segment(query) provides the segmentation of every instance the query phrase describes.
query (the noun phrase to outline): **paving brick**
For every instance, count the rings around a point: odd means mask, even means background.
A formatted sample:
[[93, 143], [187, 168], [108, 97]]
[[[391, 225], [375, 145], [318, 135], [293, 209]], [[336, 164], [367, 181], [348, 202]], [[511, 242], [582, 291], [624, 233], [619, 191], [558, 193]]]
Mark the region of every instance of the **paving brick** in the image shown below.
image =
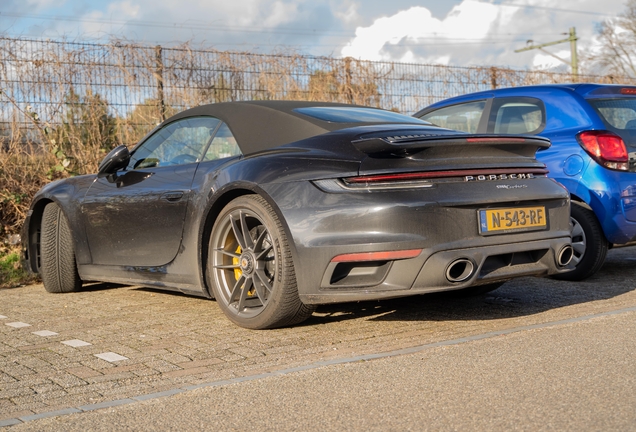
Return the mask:
[[264, 355], [262, 351], [256, 350], [246, 347], [239, 346], [234, 348], [228, 349], [229, 352], [240, 355], [241, 356], [247, 358], [263, 356]]
[[79, 378], [75, 375], [70, 373], [57, 373], [59, 374], [52, 375], [50, 379], [53, 382], [60, 386], [60, 387], [65, 389], [71, 387], [79, 386], [87, 384], [87, 382]]
[[266, 355], [270, 355], [284, 353], [289, 353], [295, 351], [300, 350], [300, 347], [296, 345], [287, 345], [283, 346], [280, 346], [268, 348], [262, 351]]
[[[24, 416], [31, 415], [35, 412], [32, 411], [23, 409], [19, 409], [21, 410], [18, 410], [3, 412], [0, 411], [0, 422], [7, 419], [16, 419]], [[15, 424], [20, 424], [21, 422], [17, 423]]]
[[80, 378], [87, 378], [102, 375], [102, 373], [86, 366], [82, 366], [78, 367], [75, 367], [66, 369], [67, 372], [76, 376]]
[[48, 407], [48, 410], [61, 409], [71, 407], [75, 407], [89, 403], [95, 403], [103, 401], [104, 397], [100, 394], [96, 392], [85, 392], [87, 393], [73, 394], [68, 394], [60, 397], [47, 399], [46, 403]]
[[17, 387], [19, 388], [5, 389], [0, 389], [0, 399], [7, 398], [11, 398], [28, 395], [31, 395], [35, 393], [34, 390], [29, 387]]
[[45, 350], [60, 342], [55, 342], [47, 341], [47, 342], [32, 344], [18, 347], [17, 349], [20, 351], [24, 352], [31, 351], [40, 351]]
[[118, 380], [127, 378], [131, 378], [137, 376], [130, 372], [121, 372], [117, 373], [113, 373], [105, 374], [100, 376], [90, 377], [86, 378], [86, 381], [90, 383], [114, 382]]
[[192, 360], [188, 357], [173, 353], [170, 353], [157, 356], [160, 359], [172, 364], [176, 364], [186, 362]]
[[163, 373], [168, 372], [175, 370], [180, 369], [179, 367], [173, 364], [160, 359], [155, 359], [157, 360], [150, 361], [144, 364], [147, 366], [153, 369]]
[[177, 366], [186, 369], [192, 369], [205, 366], [209, 366], [218, 364], [223, 362], [223, 360], [216, 358], [209, 358], [209, 359], [178, 363]]
[[209, 372], [209, 368], [207, 367], [199, 367], [197, 368], [185, 369], [168, 372], [163, 374], [164, 377], [178, 377], [192, 375]]
[[18, 364], [12, 363], [5, 365], [0, 365], [0, 369], [6, 374], [14, 378], [19, 379], [24, 376], [31, 375], [36, 373], [34, 370]]
[[149, 367], [145, 366], [145, 367], [132, 370], [130, 371], [137, 376], [141, 377], [153, 375], [158, 375], [162, 373]]
[[13, 377], [2, 372], [0, 372], [0, 383], [4, 383], [15, 382], [18, 381]]
[[17, 382], [10, 385], [5, 386], [5, 388], [32, 387], [40, 385], [52, 384], [51, 379], [50, 381], [51, 374], [44, 372], [45, 373], [40, 373], [23, 377]]
[[85, 366], [98, 371], [103, 372], [109, 369], [117, 367], [117, 365], [109, 362], [104, 361], [91, 355], [88, 357], [83, 358], [81, 362], [83, 366]]

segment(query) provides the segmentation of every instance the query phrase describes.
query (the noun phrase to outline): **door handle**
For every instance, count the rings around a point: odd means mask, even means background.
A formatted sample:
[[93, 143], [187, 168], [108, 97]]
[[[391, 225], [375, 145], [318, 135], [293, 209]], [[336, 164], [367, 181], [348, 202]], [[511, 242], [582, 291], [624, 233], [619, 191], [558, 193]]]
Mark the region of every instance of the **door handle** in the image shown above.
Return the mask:
[[161, 198], [170, 202], [174, 202], [178, 201], [183, 197], [184, 193], [185, 192], [179, 191], [173, 191], [171, 192], [167, 192], [162, 195]]

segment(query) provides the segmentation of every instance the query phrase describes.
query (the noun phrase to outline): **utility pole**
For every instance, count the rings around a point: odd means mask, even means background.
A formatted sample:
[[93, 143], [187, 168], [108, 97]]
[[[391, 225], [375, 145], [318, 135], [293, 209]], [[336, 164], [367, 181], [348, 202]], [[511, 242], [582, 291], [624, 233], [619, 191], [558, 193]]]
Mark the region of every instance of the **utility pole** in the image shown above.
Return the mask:
[[[578, 61], [576, 41], [578, 40], [576, 33], [575, 27], [569, 28], [569, 37], [566, 39], [535, 45], [530, 45], [514, 51], [516, 53], [536, 49], [538, 49], [566, 64], [570, 64], [571, 68], [571, 72], [575, 81], [578, 81]], [[560, 44], [570, 42], [571, 58], [569, 62], [557, 56], [550, 52], [543, 49], [545, 47]], [[528, 43], [532, 43], [533, 41], [529, 39]]]

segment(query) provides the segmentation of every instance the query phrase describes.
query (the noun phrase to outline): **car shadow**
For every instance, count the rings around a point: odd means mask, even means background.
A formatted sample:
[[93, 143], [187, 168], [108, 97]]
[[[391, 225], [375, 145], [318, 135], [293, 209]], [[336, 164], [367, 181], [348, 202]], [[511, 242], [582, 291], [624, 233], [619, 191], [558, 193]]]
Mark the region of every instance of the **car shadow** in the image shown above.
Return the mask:
[[88, 282], [84, 282], [80, 290], [82, 292], [88, 292], [108, 290], [112, 289], [126, 287], [130, 285], [104, 282]]
[[612, 298], [635, 290], [636, 286], [631, 281], [636, 280], [636, 248], [625, 248], [610, 251], [602, 269], [592, 277], [584, 281], [575, 282], [561, 281], [548, 278], [520, 278], [508, 282], [498, 289], [489, 293], [472, 297], [459, 297], [451, 291], [385, 300], [335, 304], [319, 306], [313, 316], [301, 325], [315, 325], [364, 318], [373, 321], [449, 321], [505, 319], [531, 315], [567, 306]]
[[[367, 319], [371, 321], [433, 321], [492, 320], [527, 316], [558, 308], [612, 298], [636, 290], [636, 286], [631, 281], [636, 281], [636, 248], [623, 248], [610, 251], [602, 269], [592, 277], [584, 281], [574, 282], [561, 281], [548, 278], [520, 278], [508, 282], [498, 289], [487, 294], [471, 297], [461, 297], [452, 291], [411, 296], [393, 299], [320, 305], [311, 317], [296, 327], [319, 325], [356, 319]], [[130, 286], [114, 283], [90, 282], [83, 285], [82, 291], [99, 291]], [[193, 296], [177, 291], [168, 291], [157, 288], [143, 287], [135, 287], [134, 289], [164, 295], [187, 297]]]

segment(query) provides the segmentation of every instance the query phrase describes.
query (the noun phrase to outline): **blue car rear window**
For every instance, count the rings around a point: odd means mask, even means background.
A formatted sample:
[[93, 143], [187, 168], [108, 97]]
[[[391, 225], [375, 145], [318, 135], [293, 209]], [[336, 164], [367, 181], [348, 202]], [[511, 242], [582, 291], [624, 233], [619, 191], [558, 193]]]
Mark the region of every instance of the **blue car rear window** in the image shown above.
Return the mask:
[[612, 128], [624, 130], [636, 130], [636, 98], [625, 98], [617, 99], [588, 99], [588, 101], [593, 108], [599, 113], [603, 121]]
[[430, 123], [419, 119], [390, 111], [370, 108], [350, 107], [307, 107], [303, 108], [295, 108], [294, 112], [315, 118], [324, 121], [338, 123], [398, 123], [421, 124], [430, 125]]

